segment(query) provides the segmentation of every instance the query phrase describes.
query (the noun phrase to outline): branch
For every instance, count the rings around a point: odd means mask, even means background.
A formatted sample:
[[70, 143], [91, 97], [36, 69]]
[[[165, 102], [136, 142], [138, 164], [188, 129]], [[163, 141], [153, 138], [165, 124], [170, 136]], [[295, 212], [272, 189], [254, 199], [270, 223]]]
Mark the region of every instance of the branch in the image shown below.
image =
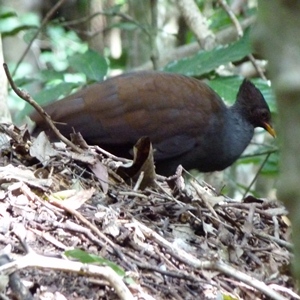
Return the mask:
[[51, 17], [66, 0], [59, 0], [46, 15], [42, 22], [40, 27], [36, 32], [28, 44], [27, 48], [26, 49], [21, 57], [17, 63], [14, 71], [13, 72], [13, 76], [14, 76], [22, 61], [29, 51], [34, 41], [37, 37], [38, 35], [43, 29], [48, 22]]
[[[240, 38], [244, 35], [242, 27], [231, 8], [228, 5], [226, 1], [227, 0], [219, 0], [220, 5], [221, 5], [226, 12], [233, 23], [235, 27], [239, 38]], [[267, 80], [262, 70], [258, 64], [257, 64], [255, 59], [253, 55], [251, 54], [250, 54], [247, 56], [253, 65], [255, 69], [259, 75], [262, 79]]]
[[0, 267], [0, 272], [3, 274], [10, 274], [18, 270], [31, 267], [41, 269], [56, 270], [90, 276], [103, 278], [109, 282], [110, 286], [114, 288], [118, 296], [123, 300], [130, 300], [134, 299], [131, 293], [125, 284], [122, 279], [111, 267], [105, 266], [100, 266], [84, 264], [79, 262], [66, 260], [57, 258], [44, 256], [31, 251], [23, 257], [19, 258]]
[[26, 92], [20, 90], [15, 84], [9, 71], [8, 67], [6, 63], [3, 64], [3, 65], [6, 75], [11, 86], [14, 91], [20, 98], [24, 100], [32, 106], [33, 106], [46, 122], [53, 131], [58, 138], [68, 146], [76, 152], [81, 153], [83, 153], [83, 150], [78, 147], [61, 134], [54, 124], [51, 118], [48, 113], [46, 113], [38, 103]]
[[[198, 42], [195, 42], [190, 44], [181, 46], [173, 50], [171, 50], [166, 54], [159, 57], [158, 63], [158, 67], [161, 68], [173, 61], [181, 59], [185, 57], [191, 56], [198, 52], [201, 48]], [[216, 34], [216, 40], [218, 44], [223, 44], [223, 45], [227, 44], [236, 40], [237, 37], [236, 30], [233, 26], [223, 30]], [[241, 22], [241, 25], [243, 29], [247, 28], [255, 23], [256, 19], [255, 17], [250, 17]], [[135, 71], [142, 70], [149, 70], [153, 68], [153, 65], [151, 61], [149, 61], [144, 64], [136, 68], [135, 67]]]
[[206, 49], [204, 50], [209, 50], [215, 47], [216, 43], [215, 36], [209, 28], [208, 23], [205, 17], [201, 13], [194, 0], [177, 0], [177, 4], [185, 21], [194, 34], [201, 48]]

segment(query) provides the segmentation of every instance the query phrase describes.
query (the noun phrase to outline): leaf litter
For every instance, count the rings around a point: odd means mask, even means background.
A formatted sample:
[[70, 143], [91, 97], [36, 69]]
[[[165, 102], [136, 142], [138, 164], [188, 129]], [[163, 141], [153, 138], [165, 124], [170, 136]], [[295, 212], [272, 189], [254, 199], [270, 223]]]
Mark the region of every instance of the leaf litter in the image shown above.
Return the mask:
[[[6, 274], [18, 274], [17, 278], [34, 299], [149, 299], [299, 299], [290, 270], [292, 244], [290, 240], [291, 229], [285, 208], [280, 202], [250, 197], [239, 202], [218, 194], [207, 184], [194, 180], [189, 184], [183, 179], [181, 167], [173, 177], [167, 179], [158, 175], [154, 179], [153, 166], [146, 172], [153, 161], [151, 144], [142, 149], [144, 155], [134, 154], [139, 158], [128, 171], [122, 167], [121, 175], [116, 169], [124, 162], [112, 155], [107, 155], [96, 147], [89, 146], [86, 155], [74, 153], [66, 147], [48, 142], [45, 135], [38, 143], [22, 129], [10, 127], [5, 131], [9, 138], [9, 143], [1, 153], [0, 176], [1, 191], [0, 196], [0, 241], [1, 257], [9, 257], [0, 267], [0, 271]], [[66, 256], [69, 250], [92, 257], [95, 264], [79, 263], [77, 257]], [[7, 281], [0, 292], [11, 296], [18, 292]], [[125, 171], [126, 178], [121, 177]]]

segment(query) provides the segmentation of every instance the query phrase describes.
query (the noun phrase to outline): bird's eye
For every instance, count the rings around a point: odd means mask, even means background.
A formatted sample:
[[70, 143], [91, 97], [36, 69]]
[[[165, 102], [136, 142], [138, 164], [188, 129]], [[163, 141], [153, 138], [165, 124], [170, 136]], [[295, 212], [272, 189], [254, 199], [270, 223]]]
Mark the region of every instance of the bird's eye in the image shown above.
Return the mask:
[[269, 114], [268, 113], [268, 112], [264, 110], [265, 111], [261, 111], [261, 118], [263, 119], [267, 119]]

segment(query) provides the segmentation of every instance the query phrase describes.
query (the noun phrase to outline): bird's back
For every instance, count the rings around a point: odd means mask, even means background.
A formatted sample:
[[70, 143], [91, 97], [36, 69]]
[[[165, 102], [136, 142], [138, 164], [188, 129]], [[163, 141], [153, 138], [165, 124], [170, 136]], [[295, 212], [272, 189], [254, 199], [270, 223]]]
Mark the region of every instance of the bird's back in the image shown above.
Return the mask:
[[[62, 134], [68, 136], [74, 129], [80, 132], [89, 144], [97, 144], [109, 150], [115, 149], [117, 155], [125, 155], [134, 143], [142, 136], [148, 136], [157, 149], [156, 156], [158, 160], [176, 156], [190, 150], [194, 145], [199, 131], [204, 136], [214, 122], [221, 124], [222, 115], [226, 107], [217, 94], [201, 81], [180, 75], [160, 72], [140, 72], [126, 74], [112, 78], [102, 82], [94, 84], [64, 99], [49, 105], [45, 109], [55, 121], [68, 124], [58, 126]], [[34, 113], [32, 118], [36, 123], [35, 133], [47, 128], [40, 116]], [[54, 135], [48, 131], [50, 136]]]

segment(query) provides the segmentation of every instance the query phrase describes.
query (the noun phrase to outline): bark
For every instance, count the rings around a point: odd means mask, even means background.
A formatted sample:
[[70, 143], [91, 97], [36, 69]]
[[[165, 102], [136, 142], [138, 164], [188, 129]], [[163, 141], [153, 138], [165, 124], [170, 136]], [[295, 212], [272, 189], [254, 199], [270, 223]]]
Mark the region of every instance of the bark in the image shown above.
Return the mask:
[[188, 26], [193, 32], [201, 48], [205, 50], [210, 50], [214, 48], [216, 44], [215, 37], [213, 33], [209, 28], [208, 21], [203, 15], [198, 8], [194, 0], [177, 0], [177, 4]]
[[11, 122], [11, 116], [8, 108], [7, 99], [7, 78], [4, 71], [3, 66], [4, 61], [1, 35], [0, 36], [0, 83], [1, 81], [0, 88], [0, 122], [3, 123]]
[[[97, 15], [99, 16], [93, 18], [90, 23], [90, 30], [93, 34], [93, 36], [89, 41], [89, 47], [101, 53], [103, 53], [105, 45], [104, 42], [104, 30], [106, 26], [106, 17], [103, 15]], [[102, 0], [91, 0], [89, 4], [90, 4], [90, 15], [103, 11], [103, 5]]]
[[295, 258], [293, 266], [297, 281], [300, 282], [300, 219], [298, 216], [300, 212], [300, 158], [299, 154], [300, 138], [300, 43], [299, 35], [300, 21], [299, 15], [300, 7], [299, 1], [293, 0], [282, 1], [278, 0], [268, 1], [264, 0], [259, 2], [258, 14], [259, 23], [255, 36], [257, 48], [269, 59], [269, 72], [277, 99], [278, 108], [279, 122], [277, 129], [280, 140], [281, 150], [281, 159], [280, 182], [278, 189], [278, 196], [280, 200], [284, 201], [290, 213], [289, 215], [293, 226], [293, 237]]

